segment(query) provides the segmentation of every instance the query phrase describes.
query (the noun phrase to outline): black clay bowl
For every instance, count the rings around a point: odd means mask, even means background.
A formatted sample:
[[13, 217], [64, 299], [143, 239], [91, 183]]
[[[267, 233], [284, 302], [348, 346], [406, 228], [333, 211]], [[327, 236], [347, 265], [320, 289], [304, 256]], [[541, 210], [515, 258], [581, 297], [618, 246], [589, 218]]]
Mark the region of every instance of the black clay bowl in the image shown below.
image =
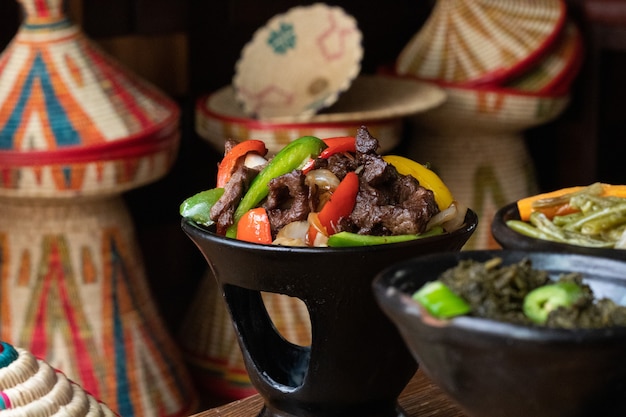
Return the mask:
[[483, 262], [496, 256], [503, 258], [505, 264], [515, 263], [526, 257], [532, 261], [535, 268], [550, 271], [555, 277], [564, 272], [575, 271], [581, 272], [598, 297], [608, 297], [618, 301], [626, 302], [626, 262], [584, 255], [556, 253], [498, 250], [485, 250], [429, 255], [400, 263], [380, 273], [374, 281], [374, 293], [382, 309], [396, 325], [422, 370], [471, 417], [590, 417], [600, 416], [607, 417], [626, 416], [626, 328], [571, 330], [524, 326], [465, 316], [445, 321], [437, 320], [425, 314], [418, 304], [410, 296], [426, 282], [437, 279], [443, 271], [455, 266], [463, 258]]
[[503, 249], [518, 250], [524, 250], [557, 252], [583, 254], [616, 259], [626, 261], [626, 250], [607, 248], [597, 248], [573, 245], [530, 237], [517, 232], [508, 227], [506, 223], [509, 220], [520, 220], [520, 216], [516, 203], [511, 203], [498, 210], [492, 220], [491, 227], [492, 236], [499, 244]]
[[[397, 398], [417, 369], [417, 365], [395, 327], [378, 307], [371, 288], [375, 275], [386, 267], [419, 254], [460, 250], [475, 230], [479, 219], [473, 211], [468, 211], [465, 227], [448, 235], [395, 244], [355, 248], [308, 248], [253, 244], [219, 236], [186, 220], [182, 220], [182, 228], [203, 254], [212, 270], [221, 289], [232, 319], [251, 382], [266, 401], [261, 416], [285, 416], [296, 415], [300, 417], [351, 416], [391, 417], [403, 414], [397, 404]], [[311, 323], [311, 346], [300, 346], [287, 342], [276, 331], [262, 301], [261, 292], [277, 293], [299, 298], [307, 306]]]

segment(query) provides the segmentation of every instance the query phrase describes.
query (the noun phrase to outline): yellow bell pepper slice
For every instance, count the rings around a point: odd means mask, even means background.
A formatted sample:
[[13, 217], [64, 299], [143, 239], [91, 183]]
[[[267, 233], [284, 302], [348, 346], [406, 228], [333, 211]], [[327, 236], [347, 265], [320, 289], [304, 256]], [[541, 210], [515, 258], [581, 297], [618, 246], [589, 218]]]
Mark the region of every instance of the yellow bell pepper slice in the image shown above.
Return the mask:
[[423, 165], [408, 158], [396, 155], [387, 155], [382, 157], [386, 162], [394, 166], [401, 175], [410, 175], [417, 179], [422, 186], [433, 191], [435, 200], [440, 210], [447, 209], [454, 200], [452, 193], [437, 174]]

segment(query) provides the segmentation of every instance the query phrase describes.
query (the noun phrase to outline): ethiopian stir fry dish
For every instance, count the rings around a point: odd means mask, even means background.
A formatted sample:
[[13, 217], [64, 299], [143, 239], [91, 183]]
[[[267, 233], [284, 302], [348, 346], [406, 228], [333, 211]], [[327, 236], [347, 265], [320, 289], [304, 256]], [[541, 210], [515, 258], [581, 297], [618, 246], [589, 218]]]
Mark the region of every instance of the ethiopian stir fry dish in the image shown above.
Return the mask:
[[240, 142], [226, 141], [225, 155], [218, 167], [216, 187], [189, 197], [180, 205], [180, 215], [204, 226], [214, 226], [217, 233], [229, 237], [258, 243], [297, 246], [361, 246], [405, 241], [451, 232], [463, 225], [467, 208], [455, 201], [449, 190], [437, 175], [427, 167], [410, 159], [396, 155], [381, 156], [377, 152], [380, 143], [362, 126], [354, 137], [337, 137], [322, 139], [311, 136], [301, 137], [291, 142], [275, 155], [269, 158], [263, 141], [252, 139]]

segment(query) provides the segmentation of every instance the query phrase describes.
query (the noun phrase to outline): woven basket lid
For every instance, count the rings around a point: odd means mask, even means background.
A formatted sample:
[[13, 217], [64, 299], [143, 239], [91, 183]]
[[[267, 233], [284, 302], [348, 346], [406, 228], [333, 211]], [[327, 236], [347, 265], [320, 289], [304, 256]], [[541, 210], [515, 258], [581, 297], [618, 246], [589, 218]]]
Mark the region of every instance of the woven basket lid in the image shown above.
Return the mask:
[[508, 81], [504, 86], [508, 88], [542, 94], [560, 95], [569, 91], [570, 86], [580, 69], [583, 57], [583, 44], [581, 32], [573, 21], [568, 20], [557, 41], [545, 56], [541, 59], [531, 68], [519, 76]]
[[248, 117], [236, 100], [234, 86], [226, 86], [215, 92], [198, 99], [196, 107], [196, 130], [198, 134], [212, 144], [217, 150], [223, 151], [225, 139], [242, 140], [252, 138], [264, 140], [270, 152], [274, 153], [281, 149], [290, 141], [305, 135], [324, 137], [354, 135], [360, 126], [366, 125], [372, 134], [378, 138], [382, 151], [388, 151], [398, 144], [401, 139], [400, 125], [403, 117], [428, 110], [442, 104], [446, 97], [443, 89], [433, 84], [410, 79], [379, 75], [360, 75], [354, 81], [349, 89], [340, 95], [336, 103], [323, 111], [303, 120], [298, 117], [277, 117], [261, 120]]
[[32, 353], [4, 342], [0, 342], [0, 417], [12, 417], [35, 416], [39, 417], [58, 416], [70, 417], [105, 416], [113, 417], [118, 415], [78, 385], [70, 380], [61, 372], [53, 368], [46, 362], [35, 357]]
[[538, 60], [555, 41], [564, 24], [566, 13], [565, 1], [559, 0], [537, 0], [531, 1], [509, 0], [438, 0], [426, 22], [402, 50], [396, 62], [396, 73], [403, 75], [408, 75], [427, 80], [466, 85], [499, 84], [522, 72]]
[[0, 195], [57, 197], [119, 192], [156, 180], [168, 171], [177, 151], [179, 136], [179, 107], [155, 87], [140, 78], [108, 56], [86, 37], [64, 14], [62, 1], [39, 2], [34, 0], [22, 0], [25, 18], [16, 35], [0, 57]]
[[266, 25], [255, 32], [251, 41], [246, 44], [236, 65], [236, 72], [233, 79], [237, 100], [242, 103], [244, 111], [248, 116], [262, 119], [279, 116], [311, 117], [319, 110], [334, 103], [341, 92], [346, 90], [360, 71], [363, 49], [361, 45], [362, 35], [354, 18], [339, 7], [317, 3], [310, 6], [299, 6], [272, 18]]

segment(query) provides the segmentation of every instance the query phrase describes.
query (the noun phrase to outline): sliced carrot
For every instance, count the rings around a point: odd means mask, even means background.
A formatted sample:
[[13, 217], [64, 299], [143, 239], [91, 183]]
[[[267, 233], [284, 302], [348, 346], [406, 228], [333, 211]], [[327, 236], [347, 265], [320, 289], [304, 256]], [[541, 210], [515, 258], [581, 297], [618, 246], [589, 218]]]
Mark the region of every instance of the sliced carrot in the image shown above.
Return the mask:
[[[535, 203], [544, 199], [551, 199], [566, 196], [584, 189], [588, 186], [576, 186], [565, 188], [524, 198], [517, 201], [517, 205], [521, 220], [528, 221], [533, 211], [543, 211], [550, 219], [555, 215], [561, 215], [575, 212], [575, 209], [565, 203], [549, 207], [543, 207], [539, 209], [535, 207]], [[613, 185], [602, 183], [603, 191], [601, 196], [610, 196], [626, 198], [626, 185]]]

